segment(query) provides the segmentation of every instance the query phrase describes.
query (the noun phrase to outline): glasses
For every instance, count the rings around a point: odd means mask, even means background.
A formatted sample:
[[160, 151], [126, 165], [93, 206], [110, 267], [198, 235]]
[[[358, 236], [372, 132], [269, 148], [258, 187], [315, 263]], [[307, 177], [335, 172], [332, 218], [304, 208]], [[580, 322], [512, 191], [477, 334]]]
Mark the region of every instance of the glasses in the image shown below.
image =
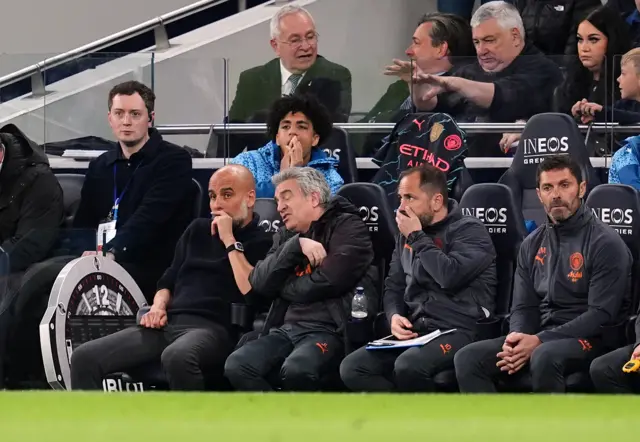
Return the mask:
[[309, 45], [314, 45], [318, 42], [319, 34], [317, 33], [303, 37], [294, 37], [286, 41], [281, 41], [281, 43], [289, 45], [293, 49], [298, 49], [303, 46], [304, 41]]

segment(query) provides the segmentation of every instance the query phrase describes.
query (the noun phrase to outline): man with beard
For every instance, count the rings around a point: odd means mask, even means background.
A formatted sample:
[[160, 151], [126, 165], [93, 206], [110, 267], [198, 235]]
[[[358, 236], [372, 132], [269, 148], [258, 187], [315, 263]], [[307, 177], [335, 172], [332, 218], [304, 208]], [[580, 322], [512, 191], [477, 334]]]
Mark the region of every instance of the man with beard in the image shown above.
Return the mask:
[[220, 368], [235, 344], [230, 321], [232, 303], [242, 303], [251, 290], [246, 277], [234, 270], [236, 265], [252, 266], [265, 256], [271, 244], [271, 236], [258, 226], [258, 217], [253, 214], [255, 199], [255, 184], [251, 172], [242, 166], [230, 165], [216, 171], [209, 182], [210, 209], [214, 217], [212, 222], [202, 218], [194, 220], [181, 237], [176, 249], [173, 262], [160, 279], [152, 307], [141, 319], [140, 324], [103, 338], [86, 343], [74, 350], [71, 361], [71, 389], [100, 389], [103, 378], [107, 374], [126, 370], [154, 360], [160, 360], [172, 390], [204, 390], [206, 372]]
[[363, 347], [345, 358], [340, 369], [342, 380], [348, 388], [354, 391], [387, 391], [422, 392], [434, 390], [433, 378], [438, 372], [453, 368], [453, 358], [457, 351], [475, 339], [477, 321], [489, 317], [494, 308], [497, 283], [495, 258], [496, 253], [491, 239], [483, 223], [478, 218], [462, 215], [455, 201], [448, 199], [446, 177], [444, 173], [432, 166], [425, 165], [402, 172], [398, 189], [400, 204], [396, 219], [400, 231], [391, 261], [389, 274], [385, 282], [384, 310], [391, 327], [391, 333], [399, 341], [407, 340], [439, 330], [444, 331], [455, 329], [452, 333], [445, 334], [422, 346], [409, 348], [369, 350]]
[[457, 354], [455, 358], [456, 374], [461, 392], [496, 392], [496, 382], [501, 381], [508, 386], [522, 385], [520, 377], [530, 377], [533, 392], [560, 393], [565, 391], [565, 374], [580, 371], [588, 371], [592, 360], [607, 351], [603, 336], [603, 326], [619, 324], [626, 314], [623, 304], [629, 293], [632, 257], [624, 242], [614, 230], [600, 221], [582, 201], [586, 188], [579, 165], [568, 156], [551, 156], [540, 163], [537, 173], [537, 192], [550, 220], [527, 237], [521, 246], [515, 275], [509, 335], [471, 344]]

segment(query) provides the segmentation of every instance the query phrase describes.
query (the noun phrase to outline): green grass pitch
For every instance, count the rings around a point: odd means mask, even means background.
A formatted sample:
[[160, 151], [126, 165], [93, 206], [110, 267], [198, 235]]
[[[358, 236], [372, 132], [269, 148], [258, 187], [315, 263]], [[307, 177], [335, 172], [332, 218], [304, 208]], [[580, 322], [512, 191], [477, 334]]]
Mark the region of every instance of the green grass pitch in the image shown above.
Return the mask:
[[35, 392], [0, 392], [0, 442], [51, 442], [55, 441], [120, 442], [130, 441], [145, 442], [169, 441], [174, 442], [245, 442], [315, 442], [361, 441], [410, 442], [478, 441], [543, 442], [559, 441], [568, 442], [638, 440], [640, 421], [640, 397], [503, 395], [489, 396], [433, 395], [270, 394], [169, 394], [161, 393], [127, 394]]

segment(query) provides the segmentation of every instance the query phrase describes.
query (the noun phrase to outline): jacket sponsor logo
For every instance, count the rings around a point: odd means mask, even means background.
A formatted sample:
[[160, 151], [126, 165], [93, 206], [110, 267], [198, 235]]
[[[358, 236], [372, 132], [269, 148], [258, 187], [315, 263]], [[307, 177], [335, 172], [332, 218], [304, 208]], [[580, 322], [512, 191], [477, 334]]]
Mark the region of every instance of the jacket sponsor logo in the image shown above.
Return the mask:
[[522, 142], [524, 149], [524, 164], [537, 164], [543, 161], [547, 156], [567, 153], [569, 148], [568, 143], [568, 137], [550, 137], [548, 138], [526, 138], [522, 140]]
[[448, 172], [451, 166], [448, 162], [432, 153], [428, 149], [421, 147], [408, 144], [402, 144], [399, 149], [401, 154], [407, 156], [414, 158], [408, 161], [407, 167], [414, 167], [419, 166], [425, 163], [429, 164], [439, 169], [444, 172]]
[[444, 146], [446, 150], [452, 151], [456, 151], [462, 147], [462, 140], [460, 136], [454, 134], [446, 137], [444, 142]]
[[603, 222], [616, 230], [621, 235], [633, 235], [633, 209], [609, 208], [592, 208], [593, 214], [599, 218]]
[[581, 279], [583, 275], [582, 269], [584, 264], [584, 259], [582, 254], [578, 252], [571, 254], [569, 260], [570, 266], [572, 270], [567, 276], [574, 283]]
[[463, 215], [476, 217], [484, 223], [490, 234], [507, 234], [507, 208], [492, 208], [494, 207], [487, 208], [479, 207], [477, 208], [462, 208]]
[[[444, 131], [444, 127], [441, 123], [437, 123], [437, 122], [432, 125], [430, 133], [430, 140], [432, 143], [437, 141], [441, 136]], [[445, 142], [445, 147], [446, 145], [446, 140]]]
[[266, 233], [274, 233], [278, 231], [280, 227], [281, 223], [281, 221], [279, 220], [275, 220], [271, 221], [271, 220], [264, 219], [259, 222], [259, 227], [263, 228]]
[[370, 207], [362, 206], [358, 209], [363, 220], [367, 226], [370, 232], [378, 232], [378, 223], [379, 217], [378, 213], [379, 211], [379, 207], [375, 206]]
[[328, 156], [334, 158], [338, 161], [340, 161], [340, 157], [341, 149], [333, 149], [335, 150], [328, 149], [324, 149], [324, 151], [327, 155]]
[[535, 262], [539, 262], [542, 265], [546, 264], [545, 263], [545, 259], [547, 255], [547, 248], [545, 247], [540, 247], [535, 257]]
[[306, 267], [303, 268], [302, 266], [297, 266], [295, 271], [297, 276], [299, 277], [311, 274], [313, 270], [312, 269], [310, 264], [307, 264]]

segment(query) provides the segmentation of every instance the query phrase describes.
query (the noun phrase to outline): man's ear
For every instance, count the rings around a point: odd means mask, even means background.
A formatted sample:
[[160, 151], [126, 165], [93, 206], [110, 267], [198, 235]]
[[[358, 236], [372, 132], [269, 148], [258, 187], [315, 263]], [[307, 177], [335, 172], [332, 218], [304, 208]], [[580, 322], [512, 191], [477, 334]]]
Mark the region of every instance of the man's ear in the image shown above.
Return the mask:
[[587, 186], [587, 182], [586, 181], [582, 181], [579, 185], [579, 198], [582, 199], [586, 193]]
[[314, 133], [312, 140], [312, 147], [317, 147], [318, 143], [319, 143], [320, 139], [318, 134]]

